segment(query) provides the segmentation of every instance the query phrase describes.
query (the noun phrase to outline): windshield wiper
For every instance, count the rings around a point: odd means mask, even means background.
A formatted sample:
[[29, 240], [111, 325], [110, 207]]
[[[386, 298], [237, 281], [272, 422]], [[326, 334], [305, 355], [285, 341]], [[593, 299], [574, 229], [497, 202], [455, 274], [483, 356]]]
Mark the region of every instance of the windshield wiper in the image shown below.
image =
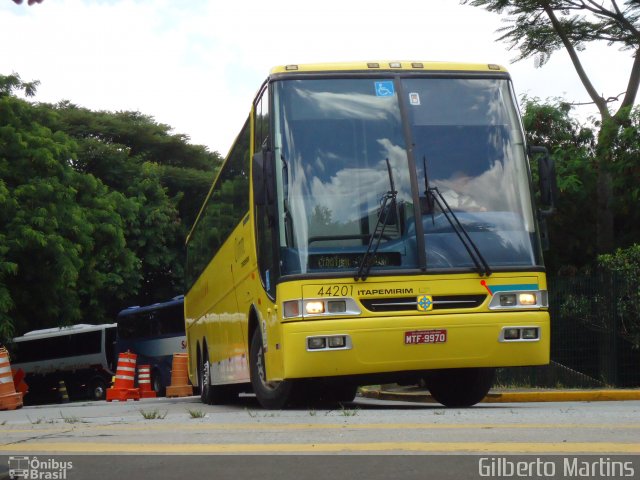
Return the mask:
[[423, 167], [425, 190], [427, 213], [431, 213], [432, 220], [435, 224], [434, 215], [434, 203], [437, 203], [442, 212], [463, 244], [481, 276], [489, 276], [492, 274], [490, 267], [477, 247], [455, 214], [439, 191], [437, 187], [430, 187], [428, 181], [426, 156], [423, 156]]
[[492, 273], [491, 269], [475, 243], [473, 241], [437, 187], [428, 187], [426, 194], [432, 198], [438, 206], [463, 244], [470, 257], [474, 263], [478, 271], [481, 276], [490, 276]]
[[356, 281], [360, 280], [364, 281], [367, 277], [375, 259], [376, 254], [385, 230], [389, 217], [390, 212], [395, 210], [397, 193], [394, 182], [391, 166], [388, 157], [386, 160], [390, 186], [390, 190], [385, 193], [381, 199], [381, 207], [379, 211], [376, 225], [373, 232], [370, 237], [366, 252], [364, 254], [355, 277]]

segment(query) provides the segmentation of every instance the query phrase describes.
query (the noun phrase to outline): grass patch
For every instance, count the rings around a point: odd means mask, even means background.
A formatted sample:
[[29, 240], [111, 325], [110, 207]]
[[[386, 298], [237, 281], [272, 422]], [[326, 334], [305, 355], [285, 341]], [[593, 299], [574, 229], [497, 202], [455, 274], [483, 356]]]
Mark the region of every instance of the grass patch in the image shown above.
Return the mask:
[[341, 411], [341, 415], [346, 417], [350, 417], [358, 415], [358, 409], [356, 408], [352, 409], [348, 409], [346, 408], [341, 404], [340, 403]]
[[168, 410], [163, 413], [162, 413], [157, 409], [146, 411], [141, 409], [140, 412], [144, 419], [149, 420], [154, 420], [158, 419], [160, 420], [165, 419], [168, 413]]
[[78, 423], [82, 421], [79, 417], [71, 416], [65, 416], [60, 410], [60, 415], [64, 422], [65, 423], [71, 424]]
[[205, 413], [203, 411], [199, 410], [193, 410], [189, 409], [188, 412], [191, 418], [195, 419], [198, 418], [203, 418], [205, 417]]

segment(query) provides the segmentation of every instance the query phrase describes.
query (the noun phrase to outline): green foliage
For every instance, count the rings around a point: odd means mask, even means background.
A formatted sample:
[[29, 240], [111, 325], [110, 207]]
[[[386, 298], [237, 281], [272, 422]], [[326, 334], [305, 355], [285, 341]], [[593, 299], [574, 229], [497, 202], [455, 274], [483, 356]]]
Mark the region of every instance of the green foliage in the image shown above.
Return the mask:
[[640, 244], [635, 244], [627, 248], [618, 249], [612, 254], [599, 255], [598, 260], [599, 266], [606, 271], [612, 273], [620, 280], [614, 292], [615, 311], [617, 312], [620, 323], [621, 334], [630, 340], [636, 348], [640, 348]]
[[[548, 147], [556, 166], [559, 191], [557, 210], [547, 221], [549, 225], [551, 244], [551, 250], [544, 255], [550, 271], [555, 272], [567, 265], [575, 265], [580, 266], [594, 258], [596, 249], [595, 239], [594, 202], [596, 187], [596, 175], [593, 150], [595, 142], [593, 130], [582, 125], [571, 117], [571, 107], [564, 102], [542, 103], [539, 99], [523, 98], [523, 122], [529, 144]], [[532, 172], [535, 180], [537, 176], [537, 166], [535, 157], [532, 163]]]
[[608, 270], [623, 273], [626, 277], [636, 281], [640, 281], [640, 244], [636, 244], [624, 249], [618, 249], [612, 254], [606, 254], [598, 256], [598, 261], [600, 266]]
[[25, 83], [17, 74], [0, 77], [0, 341], [32, 329], [80, 322], [97, 323], [112, 321], [118, 310], [126, 305], [152, 303], [184, 292], [184, 238], [220, 163], [219, 154], [208, 152], [205, 147], [189, 145], [186, 136], [171, 134], [168, 126], [155, 123], [152, 118], [135, 112], [93, 112], [64, 102], [57, 105], [33, 104], [14, 96], [19, 90], [28, 96], [34, 95], [37, 82]]
[[520, 53], [515, 61], [536, 56], [539, 66], [543, 65], [554, 51], [566, 48], [565, 37], [578, 51], [584, 49], [586, 43], [596, 40], [603, 40], [622, 49], [633, 49], [638, 47], [638, 35], [636, 27], [640, 16], [640, 5], [634, 0], [625, 0], [620, 10], [617, 5], [606, 6], [608, 2], [587, 2], [571, 0], [462, 0], [461, 3], [481, 7], [496, 13], [510, 15], [506, 20], [509, 25], [501, 29], [499, 40], [507, 42], [510, 49], [518, 49]]
[[[503, 19], [508, 25], [499, 30], [499, 40], [507, 42], [509, 48], [520, 50], [514, 61], [535, 57], [538, 66], [544, 65], [555, 50], [565, 50], [585, 90], [599, 111], [599, 121], [594, 125], [597, 129], [593, 167], [596, 174], [595, 209], [595, 235], [597, 251], [603, 253], [611, 251], [619, 240], [616, 229], [615, 207], [618, 200], [615, 194], [616, 185], [613, 176], [619, 170], [615, 164], [621, 160], [615, 149], [630, 122], [629, 117], [640, 87], [640, 2], [633, 0], [603, 2], [566, 0], [461, 0], [461, 3], [481, 7], [507, 17]], [[593, 83], [578, 54], [590, 43], [595, 41], [605, 41], [622, 49], [632, 51], [630, 58], [632, 62], [625, 93], [606, 98]], [[616, 113], [612, 113], [609, 107], [611, 101], [619, 99], [623, 95]]]

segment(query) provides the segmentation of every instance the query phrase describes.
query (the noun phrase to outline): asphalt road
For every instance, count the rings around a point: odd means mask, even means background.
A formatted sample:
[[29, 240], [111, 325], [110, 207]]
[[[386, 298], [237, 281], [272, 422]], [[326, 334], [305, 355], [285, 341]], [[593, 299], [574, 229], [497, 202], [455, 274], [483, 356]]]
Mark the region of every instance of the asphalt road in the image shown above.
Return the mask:
[[[325, 409], [300, 409], [273, 411], [261, 409], [253, 398], [247, 397], [230, 406], [201, 405], [198, 396], [174, 399], [146, 399], [136, 402], [89, 402], [24, 408], [0, 413], [0, 456], [44, 459], [75, 458], [77, 468], [64, 478], [99, 478], [79, 475], [83, 469], [104, 462], [112, 473], [132, 463], [146, 472], [158, 472], [147, 478], [176, 478], [168, 473], [176, 465], [188, 465], [188, 476], [205, 474], [216, 464], [216, 479], [246, 470], [258, 478], [272, 478], [261, 474], [277, 466], [278, 478], [311, 478], [343, 478], [335, 475], [351, 472], [356, 479], [370, 470], [366, 478], [389, 478], [388, 468], [407, 468], [401, 478], [481, 478], [478, 458], [523, 455], [541, 457], [554, 454], [559, 461], [587, 454], [597, 461], [606, 462], [617, 455], [633, 455], [635, 479], [640, 472], [640, 401], [481, 404], [468, 409], [448, 409], [435, 404], [419, 404], [359, 398], [354, 403]], [[503, 465], [490, 460], [487, 468], [495, 468]], [[0, 480], [6, 462], [0, 458]], [[185, 462], [183, 454], [198, 455]], [[215, 460], [209, 454], [224, 454]], [[589, 478], [618, 478], [608, 475]], [[77, 455], [100, 455], [96, 457], [81, 457]], [[281, 459], [270, 465], [274, 456]], [[250, 478], [236, 474], [233, 478]]]

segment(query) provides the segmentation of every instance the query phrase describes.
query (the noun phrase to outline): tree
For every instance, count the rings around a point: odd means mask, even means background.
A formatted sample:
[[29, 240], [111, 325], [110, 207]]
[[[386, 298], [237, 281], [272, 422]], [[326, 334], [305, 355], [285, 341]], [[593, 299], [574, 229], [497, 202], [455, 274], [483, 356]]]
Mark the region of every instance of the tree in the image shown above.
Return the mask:
[[[580, 268], [596, 257], [595, 224], [584, 212], [594, 201], [596, 189], [596, 175], [593, 166], [595, 139], [593, 130], [580, 124], [576, 119], [571, 117], [571, 106], [565, 102], [559, 101], [542, 103], [539, 100], [525, 97], [523, 103], [523, 122], [529, 144], [544, 146], [550, 151], [554, 159], [558, 178], [558, 186], [561, 193], [555, 214], [548, 218], [550, 236], [553, 240], [550, 251], [545, 254], [545, 260], [550, 272]], [[532, 174], [537, 175], [537, 169], [532, 167]]]
[[221, 162], [220, 156], [201, 146], [189, 144], [187, 136], [170, 133], [171, 127], [156, 123], [151, 117], [135, 112], [94, 112], [63, 102], [57, 105], [36, 104], [16, 97], [15, 91], [33, 97], [39, 82], [23, 82], [17, 74], [0, 76], [0, 342], [28, 330], [81, 322], [100, 323], [113, 321], [118, 310], [128, 305], [154, 303], [184, 292], [184, 240]]
[[27, 95], [34, 91], [33, 84], [22, 83], [18, 75], [0, 76], [0, 224], [0, 335], [5, 339], [29, 329], [75, 323], [86, 318], [102, 320], [109, 305], [138, 289], [140, 281], [140, 267], [133, 252], [126, 245], [124, 225], [119, 210], [125, 199], [120, 193], [111, 191], [94, 176], [80, 173], [73, 169], [77, 145], [69, 136], [60, 131], [54, 131], [45, 125], [55, 123], [55, 112], [39, 110], [31, 104], [12, 95], [15, 90], [24, 90]]
[[[614, 205], [613, 174], [616, 162], [615, 147], [624, 129], [630, 125], [630, 116], [640, 85], [640, 3], [636, 0], [615, 1], [575, 0], [461, 0], [462, 4], [482, 7], [490, 11], [508, 15], [509, 26], [502, 28], [499, 40], [508, 42], [509, 48], [520, 50], [514, 61], [535, 57], [539, 66], [544, 65], [554, 51], [563, 49], [568, 53], [574, 68], [589, 96], [598, 109], [600, 117], [597, 126], [595, 153], [595, 166], [597, 170], [597, 248], [600, 253], [611, 251], [614, 246]], [[601, 41], [631, 52], [632, 66], [627, 82], [627, 88], [616, 112], [610, 111], [611, 98], [598, 93], [580, 59], [579, 52], [585, 49], [587, 44], [595, 41]]]
[[94, 175], [110, 188], [121, 193], [132, 203], [122, 214], [125, 225], [127, 245], [132, 248], [142, 263], [142, 286], [136, 294], [129, 297], [131, 304], [146, 304], [161, 301], [184, 292], [185, 238], [209, 189], [215, 173], [222, 160], [216, 152], [210, 152], [203, 146], [189, 144], [187, 135], [173, 134], [170, 126], [155, 122], [152, 117], [136, 112], [122, 112], [92, 111], [63, 101], [55, 105], [41, 105], [45, 111], [54, 110], [58, 121], [50, 128], [63, 130], [79, 144], [73, 167], [80, 172]]

